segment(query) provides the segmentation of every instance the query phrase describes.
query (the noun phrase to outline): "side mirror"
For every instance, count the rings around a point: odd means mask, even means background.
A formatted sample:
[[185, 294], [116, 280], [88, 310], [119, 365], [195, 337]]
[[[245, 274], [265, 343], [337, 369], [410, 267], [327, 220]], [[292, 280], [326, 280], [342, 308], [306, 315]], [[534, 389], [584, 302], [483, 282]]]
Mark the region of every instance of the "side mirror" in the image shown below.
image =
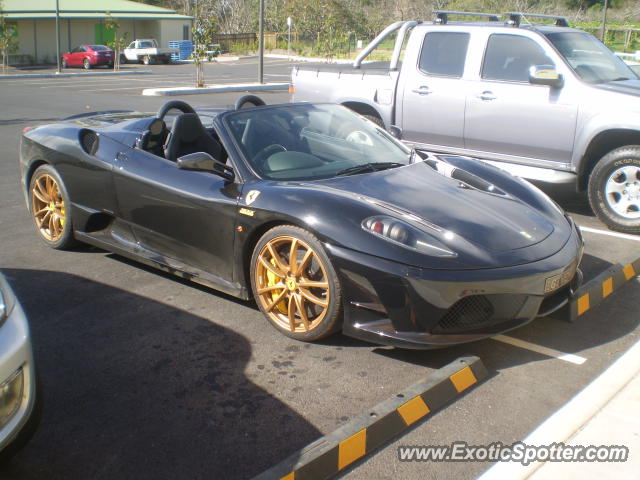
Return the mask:
[[387, 130], [391, 136], [397, 139], [397, 140], [401, 140], [402, 138], [402, 129], [399, 127], [395, 125], [390, 125]]
[[195, 171], [205, 171], [213, 173], [229, 181], [233, 181], [235, 178], [234, 169], [215, 159], [212, 156], [205, 152], [198, 152], [190, 154], [177, 158], [177, 164], [179, 169]]
[[535, 65], [530, 67], [529, 72], [529, 81], [531, 84], [546, 85], [556, 88], [560, 88], [563, 86], [564, 82], [563, 76], [557, 71], [555, 65]]

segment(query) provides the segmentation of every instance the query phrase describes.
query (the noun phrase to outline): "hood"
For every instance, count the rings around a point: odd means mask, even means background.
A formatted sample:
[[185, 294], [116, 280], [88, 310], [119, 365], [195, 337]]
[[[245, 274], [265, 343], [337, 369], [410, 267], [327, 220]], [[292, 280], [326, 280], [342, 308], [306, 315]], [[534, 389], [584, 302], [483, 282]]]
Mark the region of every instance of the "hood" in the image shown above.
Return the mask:
[[593, 87], [602, 90], [610, 92], [640, 97], [640, 79], [633, 79], [631, 80], [619, 81], [593, 85]]
[[560, 213], [558, 218], [552, 218], [547, 212], [543, 212], [520, 199], [488, 184], [490, 191], [472, 186], [468, 183], [439, 173], [425, 162], [418, 162], [407, 166], [371, 173], [340, 177], [322, 181], [325, 186], [374, 201], [390, 209], [389, 215], [393, 215], [393, 210], [400, 210], [417, 216], [425, 221], [463, 238], [483, 249], [499, 253], [525, 248], [543, 241], [554, 232], [554, 222], [566, 221]]

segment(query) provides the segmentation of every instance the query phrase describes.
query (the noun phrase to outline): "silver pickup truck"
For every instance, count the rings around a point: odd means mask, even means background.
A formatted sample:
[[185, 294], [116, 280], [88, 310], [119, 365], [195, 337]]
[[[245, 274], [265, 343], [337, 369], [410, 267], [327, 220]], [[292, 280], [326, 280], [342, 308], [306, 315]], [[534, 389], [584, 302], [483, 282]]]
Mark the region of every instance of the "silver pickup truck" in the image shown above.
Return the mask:
[[[600, 219], [612, 229], [640, 234], [640, 78], [593, 35], [569, 27], [564, 17], [551, 17], [555, 23], [529, 23], [529, 18], [549, 16], [509, 13], [503, 22], [498, 15], [484, 15], [487, 21], [448, 22], [449, 17], [460, 12], [436, 12], [434, 22], [397, 22], [388, 27], [362, 51], [352, 65], [298, 65], [293, 68], [292, 81], [295, 101], [323, 101], [343, 104], [372, 120], [417, 148], [474, 156], [527, 179], [560, 184], [573, 184], [580, 191], [587, 190], [591, 207]], [[390, 51], [390, 62], [366, 62], [373, 52], [385, 47]]]

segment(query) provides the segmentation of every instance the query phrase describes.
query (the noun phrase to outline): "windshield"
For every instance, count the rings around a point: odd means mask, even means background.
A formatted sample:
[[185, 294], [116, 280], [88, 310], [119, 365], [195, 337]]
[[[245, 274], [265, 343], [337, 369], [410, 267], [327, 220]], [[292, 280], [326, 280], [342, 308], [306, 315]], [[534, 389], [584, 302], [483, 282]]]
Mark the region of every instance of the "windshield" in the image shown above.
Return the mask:
[[245, 111], [241, 110], [225, 115], [224, 120], [254, 171], [261, 177], [276, 180], [312, 180], [347, 174], [360, 174], [408, 164], [410, 150], [382, 129], [347, 108], [337, 105], [321, 105], [304, 104], [269, 107], [261, 107]]
[[590, 34], [577, 32], [569, 33], [547, 33], [547, 37], [566, 60], [580, 78], [585, 82], [595, 84], [623, 80], [639, 78], [623, 61], [616, 56], [603, 44]]
[[108, 47], [101, 45], [91, 45], [90, 48], [94, 51], [105, 51], [110, 50]]

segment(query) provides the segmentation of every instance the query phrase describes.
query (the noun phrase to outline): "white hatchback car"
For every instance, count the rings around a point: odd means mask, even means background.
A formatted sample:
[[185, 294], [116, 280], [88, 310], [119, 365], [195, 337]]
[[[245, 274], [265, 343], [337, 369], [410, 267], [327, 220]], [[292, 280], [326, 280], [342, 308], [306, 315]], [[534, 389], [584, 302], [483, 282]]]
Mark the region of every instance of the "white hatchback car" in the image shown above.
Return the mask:
[[28, 441], [39, 423], [41, 411], [41, 392], [36, 378], [30, 332], [26, 316], [5, 277], [0, 272], [0, 462], [6, 461]]

